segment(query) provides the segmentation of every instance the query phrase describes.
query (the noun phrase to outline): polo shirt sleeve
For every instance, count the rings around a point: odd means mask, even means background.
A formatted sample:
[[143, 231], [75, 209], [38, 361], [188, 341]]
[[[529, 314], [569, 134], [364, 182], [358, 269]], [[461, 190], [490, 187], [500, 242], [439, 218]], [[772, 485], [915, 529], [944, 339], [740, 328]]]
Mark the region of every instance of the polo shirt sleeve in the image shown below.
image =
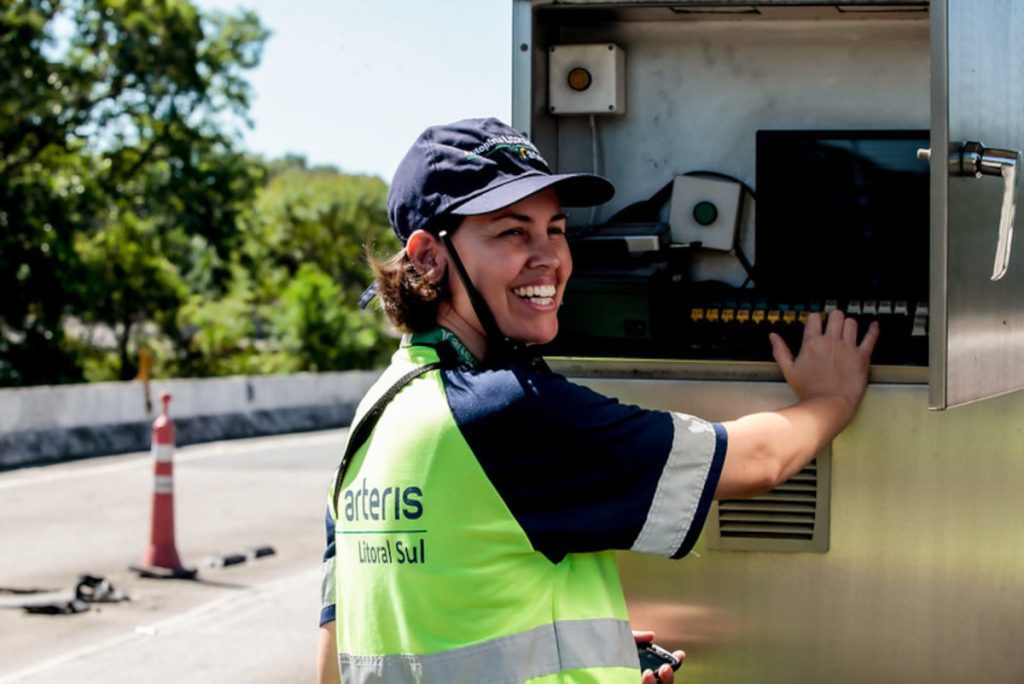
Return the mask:
[[327, 508], [325, 521], [326, 547], [322, 558], [321, 573], [321, 608], [319, 622], [320, 627], [336, 620], [336, 615], [335, 550], [335, 523], [331, 513], [330, 501]]
[[699, 536], [711, 504], [725, 456], [727, 439], [725, 428], [688, 415], [648, 410], [622, 403], [564, 379], [561, 375], [515, 369], [484, 372], [445, 371], [445, 388], [453, 416], [481, 466], [536, 549], [556, 563], [569, 553], [624, 549], [676, 558], [687, 554]]

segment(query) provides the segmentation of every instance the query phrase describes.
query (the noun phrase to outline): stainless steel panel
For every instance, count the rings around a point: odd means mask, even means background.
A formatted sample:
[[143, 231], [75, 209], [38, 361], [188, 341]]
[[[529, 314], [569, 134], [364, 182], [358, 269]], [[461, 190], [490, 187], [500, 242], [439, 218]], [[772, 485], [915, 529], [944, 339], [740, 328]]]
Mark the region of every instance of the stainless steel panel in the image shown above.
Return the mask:
[[511, 125], [518, 130], [525, 132], [529, 138], [531, 123], [530, 98], [532, 78], [533, 54], [532, 9], [531, 0], [512, 0], [512, 100]]
[[[935, 202], [946, 201], [933, 212], [932, 353], [932, 390], [929, 403], [935, 408], [953, 407], [1024, 388], [1024, 309], [1019, 302], [1024, 289], [1024, 265], [1019, 245], [1004, 278], [991, 281], [1003, 195], [1002, 178], [966, 177], [945, 172], [943, 155], [932, 154]], [[943, 150], [967, 140], [980, 141], [989, 146], [1013, 150], [1024, 150], [1024, 33], [1024, 4], [1010, 0], [943, 0], [933, 3], [933, 99], [932, 150]]]
[[886, 6], [905, 7], [912, 7], [926, 4], [926, 0], [848, 0], [841, 2], [833, 0], [766, 0], [533, 0], [538, 5], [590, 5], [599, 6], [616, 5], [626, 7], [631, 5], [640, 6], [661, 6], [681, 8], [689, 6], [707, 7], [722, 6], [735, 6], [747, 8], [758, 6], [768, 7], [775, 6], [811, 6], [818, 5], [832, 9], [839, 8], [850, 10], [860, 7], [872, 7], [881, 8]]
[[[854, 422], [833, 442], [830, 550], [823, 554], [708, 551], [702, 539], [689, 557], [676, 562], [623, 553], [620, 560], [633, 625], [657, 630], [659, 642], [686, 649], [685, 681], [771, 684], [895, 682], [907, 683], [1024, 682], [1024, 651], [1017, 642], [1024, 626], [1020, 597], [1024, 596], [1024, 502], [1019, 493], [1024, 485], [1024, 394], [1011, 395], [951, 412], [928, 412], [926, 387], [872, 385]], [[633, 403], [685, 411], [717, 421], [794, 401], [785, 384], [766, 383], [591, 379], [585, 383]]]
[[642, 16], [649, 16], [651, 10], [668, 10], [678, 14], [685, 14], [707, 10], [709, 14], [720, 13], [724, 14], [755, 15], [769, 12], [774, 8], [785, 8], [814, 9], [826, 16], [838, 14], [869, 14], [905, 12], [927, 10], [928, 0], [854, 0], [845, 2], [804, 0], [533, 0], [536, 6], [547, 5], [623, 9], [628, 8], [630, 12], [640, 12]]
[[[767, 362], [669, 360], [624, 358], [566, 357], [550, 356], [545, 358], [553, 370], [563, 375], [580, 378], [610, 378], [679, 380], [769, 381], [782, 381], [782, 374], [776, 364]], [[897, 366], [872, 366], [869, 371], [869, 382], [893, 384], [927, 384], [929, 371], [923, 367]]]

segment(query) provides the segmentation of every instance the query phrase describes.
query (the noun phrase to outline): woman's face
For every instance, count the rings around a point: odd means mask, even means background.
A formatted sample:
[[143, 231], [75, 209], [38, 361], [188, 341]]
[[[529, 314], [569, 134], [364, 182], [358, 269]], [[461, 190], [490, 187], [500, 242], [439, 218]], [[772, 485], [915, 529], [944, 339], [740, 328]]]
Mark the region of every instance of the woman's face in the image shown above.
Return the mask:
[[[470, 278], [488, 305], [500, 329], [511, 339], [532, 344], [547, 343], [558, 333], [557, 314], [572, 267], [565, 231], [566, 219], [555, 190], [548, 189], [530, 196], [511, 206], [489, 214], [465, 217], [453, 235], [452, 240]], [[479, 332], [484, 332], [467, 297], [465, 289], [453, 268], [449, 268], [449, 278], [452, 294], [451, 306], [455, 313]]]

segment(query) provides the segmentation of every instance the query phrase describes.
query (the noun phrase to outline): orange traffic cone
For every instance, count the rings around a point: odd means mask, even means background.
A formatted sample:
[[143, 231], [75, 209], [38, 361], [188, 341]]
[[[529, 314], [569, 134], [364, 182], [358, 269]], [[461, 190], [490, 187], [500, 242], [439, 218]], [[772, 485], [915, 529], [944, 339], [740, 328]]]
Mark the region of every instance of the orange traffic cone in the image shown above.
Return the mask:
[[161, 393], [162, 413], [154, 420], [152, 435], [152, 452], [154, 456], [154, 485], [152, 509], [150, 542], [140, 566], [132, 566], [132, 569], [147, 577], [194, 578], [198, 572], [194, 569], [185, 568], [182, 564], [175, 545], [173, 479], [173, 453], [175, 444], [174, 425], [168, 414], [171, 395], [166, 391]]

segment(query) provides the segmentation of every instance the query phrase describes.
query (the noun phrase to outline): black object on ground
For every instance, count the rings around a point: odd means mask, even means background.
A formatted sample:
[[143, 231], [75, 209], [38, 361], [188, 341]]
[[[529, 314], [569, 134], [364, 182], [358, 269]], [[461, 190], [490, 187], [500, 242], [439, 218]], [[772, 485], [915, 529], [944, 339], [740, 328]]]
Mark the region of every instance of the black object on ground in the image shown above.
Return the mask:
[[198, 574], [198, 570], [193, 568], [166, 568], [151, 566], [131, 565], [130, 569], [139, 574], [139, 577], [153, 579], [180, 579], [195, 580]]
[[129, 596], [122, 591], [114, 587], [106, 578], [87, 575], [82, 575], [75, 589], [76, 599], [89, 603], [112, 603], [130, 600]]
[[110, 603], [130, 600], [129, 596], [117, 589], [106, 578], [89, 575], [81, 575], [74, 591], [59, 591], [35, 589], [2, 589], [0, 593], [12, 594], [11, 598], [0, 598], [0, 607], [20, 608], [31, 614], [56, 615], [65, 615], [76, 614], [88, 611], [91, 603]]
[[204, 560], [204, 564], [208, 567], [226, 567], [277, 554], [273, 546], [265, 545], [266, 546], [250, 547], [241, 552], [228, 554], [221, 556], [214, 556], [208, 557]]

